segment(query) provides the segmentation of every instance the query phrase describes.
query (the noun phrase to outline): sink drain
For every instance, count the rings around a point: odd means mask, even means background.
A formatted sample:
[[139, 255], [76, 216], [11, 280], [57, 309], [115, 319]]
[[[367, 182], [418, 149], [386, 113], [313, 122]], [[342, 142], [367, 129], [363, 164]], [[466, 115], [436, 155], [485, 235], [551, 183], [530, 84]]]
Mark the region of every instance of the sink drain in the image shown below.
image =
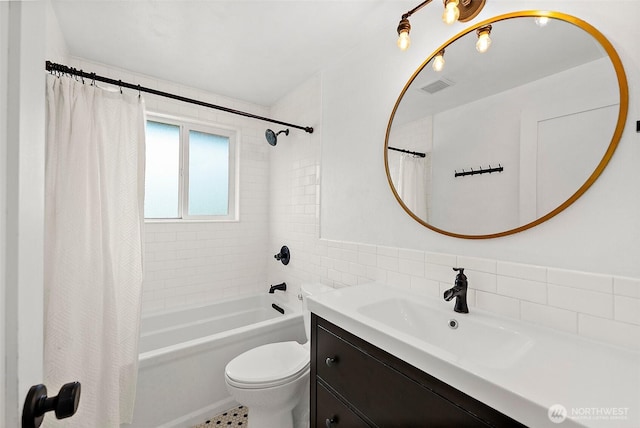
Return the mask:
[[450, 319], [448, 322], [448, 326], [452, 329], [457, 329], [459, 324], [457, 320], [453, 319]]

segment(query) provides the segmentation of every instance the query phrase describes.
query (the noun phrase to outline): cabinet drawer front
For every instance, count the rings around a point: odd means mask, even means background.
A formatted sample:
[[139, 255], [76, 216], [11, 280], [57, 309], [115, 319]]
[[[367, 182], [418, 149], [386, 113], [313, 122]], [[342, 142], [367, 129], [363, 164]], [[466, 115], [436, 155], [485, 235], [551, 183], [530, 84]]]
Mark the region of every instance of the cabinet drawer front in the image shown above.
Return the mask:
[[315, 426], [317, 428], [323, 428], [327, 427], [334, 428], [371, 428], [366, 423], [355, 414], [341, 401], [320, 384], [317, 384], [317, 408]]
[[484, 423], [424, 386], [378, 360], [318, 325], [317, 332], [317, 354], [316, 358], [317, 376], [329, 385], [376, 425], [380, 427], [423, 427], [427, 426], [442, 427], [485, 427]]

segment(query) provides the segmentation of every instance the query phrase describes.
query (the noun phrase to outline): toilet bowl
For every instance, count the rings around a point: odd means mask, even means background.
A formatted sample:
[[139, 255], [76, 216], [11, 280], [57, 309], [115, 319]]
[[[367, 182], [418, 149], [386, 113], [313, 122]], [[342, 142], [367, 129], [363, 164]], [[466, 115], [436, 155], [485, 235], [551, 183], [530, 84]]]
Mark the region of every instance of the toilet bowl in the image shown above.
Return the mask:
[[225, 380], [228, 391], [237, 402], [248, 407], [250, 412], [251, 428], [294, 428], [294, 408], [301, 406], [308, 406], [309, 373], [310, 369], [310, 314], [306, 306], [306, 297], [333, 289], [321, 284], [304, 284], [301, 288], [303, 314], [307, 341], [304, 345], [294, 341], [271, 343], [254, 348], [239, 355], [229, 362], [225, 368]]

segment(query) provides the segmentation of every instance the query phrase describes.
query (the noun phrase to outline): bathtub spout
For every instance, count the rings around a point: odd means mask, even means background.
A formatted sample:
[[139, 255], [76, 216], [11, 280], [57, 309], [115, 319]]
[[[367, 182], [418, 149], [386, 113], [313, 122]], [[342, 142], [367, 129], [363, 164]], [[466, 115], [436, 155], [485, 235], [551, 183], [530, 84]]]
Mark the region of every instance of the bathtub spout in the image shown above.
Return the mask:
[[284, 281], [283, 283], [275, 285], [271, 285], [269, 291], [269, 293], [273, 294], [275, 290], [287, 291], [286, 290], [286, 284]]

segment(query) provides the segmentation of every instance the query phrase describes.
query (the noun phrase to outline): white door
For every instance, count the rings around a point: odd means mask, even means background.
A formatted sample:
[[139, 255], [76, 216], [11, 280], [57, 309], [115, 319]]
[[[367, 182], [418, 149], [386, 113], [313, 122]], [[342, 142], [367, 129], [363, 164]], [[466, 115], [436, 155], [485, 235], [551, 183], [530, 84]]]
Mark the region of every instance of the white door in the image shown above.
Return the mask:
[[45, 122], [44, 81], [46, 18], [46, 2], [0, 2], [0, 188], [0, 235], [2, 247], [0, 251], [0, 337], [2, 341], [0, 372], [0, 426], [19, 427], [23, 404], [30, 385], [42, 383], [43, 315], [43, 234], [44, 202], [44, 152]]
[[5, 301], [6, 281], [5, 270], [6, 216], [5, 212], [6, 202], [6, 166], [7, 114], [7, 77], [8, 60], [7, 56], [8, 50], [8, 3], [2, 2], [0, 5], [0, 424], [6, 423], [5, 412], [5, 386], [6, 382], [5, 365]]

